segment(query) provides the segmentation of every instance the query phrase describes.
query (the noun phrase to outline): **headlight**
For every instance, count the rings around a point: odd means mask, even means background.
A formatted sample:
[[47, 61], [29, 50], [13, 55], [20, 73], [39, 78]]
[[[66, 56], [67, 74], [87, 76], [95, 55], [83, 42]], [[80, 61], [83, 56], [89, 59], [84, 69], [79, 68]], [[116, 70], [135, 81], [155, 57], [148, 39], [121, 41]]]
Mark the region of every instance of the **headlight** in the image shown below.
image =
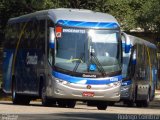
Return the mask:
[[65, 85], [70, 83], [66, 81], [61, 79], [55, 78], [55, 81], [58, 83], [64, 84]]
[[121, 85], [121, 81], [117, 81], [119, 82], [115, 82], [108, 84], [107, 83], [107, 88], [112, 88], [113, 87], [120, 86]]

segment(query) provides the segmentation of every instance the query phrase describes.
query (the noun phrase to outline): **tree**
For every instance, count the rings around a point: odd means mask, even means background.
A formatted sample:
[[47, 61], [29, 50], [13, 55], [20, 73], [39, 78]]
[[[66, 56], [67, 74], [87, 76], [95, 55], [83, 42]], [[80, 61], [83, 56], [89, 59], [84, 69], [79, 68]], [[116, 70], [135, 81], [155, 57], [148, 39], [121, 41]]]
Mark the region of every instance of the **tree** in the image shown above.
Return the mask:
[[152, 32], [156, 32], [160, 33], [160, 6], [159, 8], [160, 4], [160, 1], [158, 0], [146, 0], [146, 2], [142, 5], [139, 16], [137, 18], [138, 25], [142, 28], [144, 28], [144, 29], [147, 33], [148, 31]]
[[45, 9], [58, 8], [68, 8], [87, 9], [107, 13], [109, 13], [116, 17], [116, 18], [121, 25], [122, 29], [127, 31], [139, 27], [145, 30], [146, 31], [156, 32], [160, 31], [160, 20], [159, 22], [160, 14], [160, 1], [158, 0], [0, 0], [0, 8], [1, 14], [0, 12], [1, 22], [0, 27], [3, 32], [4, 28], [8, 19], [12, 17], [14, 17], [29, 13], [36, 11]]

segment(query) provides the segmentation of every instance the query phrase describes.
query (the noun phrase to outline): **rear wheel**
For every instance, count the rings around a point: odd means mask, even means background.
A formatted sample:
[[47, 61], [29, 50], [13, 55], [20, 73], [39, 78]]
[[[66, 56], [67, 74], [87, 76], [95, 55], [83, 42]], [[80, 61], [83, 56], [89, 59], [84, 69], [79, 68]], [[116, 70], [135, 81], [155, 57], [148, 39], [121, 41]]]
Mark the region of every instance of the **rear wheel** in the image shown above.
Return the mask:
[[13, 104], [17, 104], [28, 105], [30, 102], [30, 98], [26, 96], [22, 95], [18, 95], [17, 92], [16, 87], [16, 83], [17, 82], [13, 81], [12, 86], [12, 100]]
[[19, 104], [28, 105], [29, 105], [30, 101], [30, 98], [27, 96], [20, 96], [21, 100], [21, 103]]
[[16, 92], [16, 84], [13, 80], [12, 87], [12, 100], [13, 104], [20, 104], [20, 98]]

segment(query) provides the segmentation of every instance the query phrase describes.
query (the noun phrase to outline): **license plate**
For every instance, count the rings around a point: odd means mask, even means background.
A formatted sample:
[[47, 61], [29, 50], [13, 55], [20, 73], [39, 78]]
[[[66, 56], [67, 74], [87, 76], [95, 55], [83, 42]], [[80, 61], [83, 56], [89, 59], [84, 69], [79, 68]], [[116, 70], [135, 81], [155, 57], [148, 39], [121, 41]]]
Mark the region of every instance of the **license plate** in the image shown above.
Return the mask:
[[94, 92], [84, 92], [83, 91], [82, 96], [87, 97], [93, 97], [94, 96]]

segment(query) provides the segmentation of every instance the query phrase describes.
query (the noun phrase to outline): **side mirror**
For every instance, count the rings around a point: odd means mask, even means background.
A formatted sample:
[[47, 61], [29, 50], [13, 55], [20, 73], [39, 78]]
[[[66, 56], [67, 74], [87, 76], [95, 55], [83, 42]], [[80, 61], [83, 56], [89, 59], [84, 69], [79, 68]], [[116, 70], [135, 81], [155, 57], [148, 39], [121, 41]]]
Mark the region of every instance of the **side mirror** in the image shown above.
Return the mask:
[[132, 58], [132, 64], [135, 65], [136, 63], [136, 50], [134, 50]]
[[125, 43], [124, 47], [125, 51], [124, 49], [125, 53], [129, 53], [131, 48], [131, 43], [129, 38], [127, 34], [123, 32], [122, 31], [122, 35], [124, 38]]
[[49, 46], [50, 48], [54, 48], [54, 44], [55, 36], [54, 28], [52, 27], [50, 27], [49, 30]]

